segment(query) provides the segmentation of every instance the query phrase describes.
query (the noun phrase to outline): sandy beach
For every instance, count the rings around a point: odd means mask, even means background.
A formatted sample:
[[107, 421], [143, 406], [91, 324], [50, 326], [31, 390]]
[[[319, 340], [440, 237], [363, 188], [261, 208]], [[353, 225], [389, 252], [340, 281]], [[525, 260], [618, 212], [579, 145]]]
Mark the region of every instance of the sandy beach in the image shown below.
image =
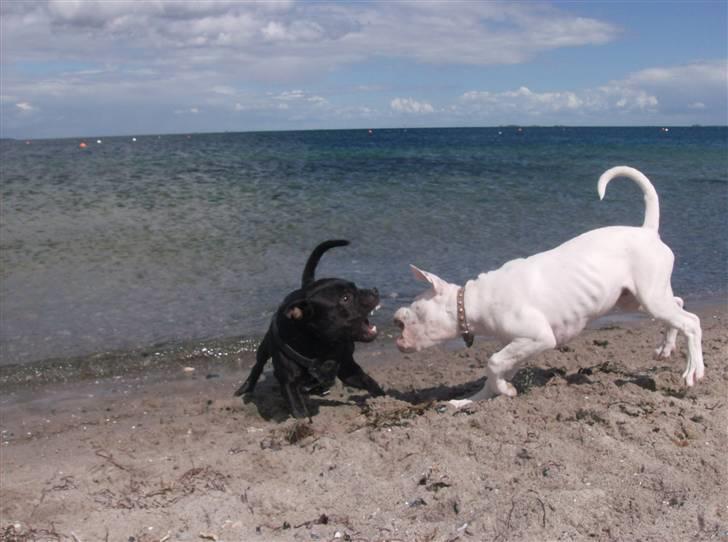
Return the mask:
[[68, 382], [28, 377], [24, 383], [4, 382], [2, 391], [0, 540], [123, 541], [127, 542], [198, 541], [355, 540], [368, 541], [725, 540], [728, 536], [727, 416], [728, 412], [728, 312], [725, 305], [700, 310], [707, 377], [691, 390], [683, 387], [684, 340], [671, 360], [654, 360], [652, 354], [660, 338], [661, 326], [650, 320], [608, 322], [586, 332], [563, 349], [541, 355], [515, 377], [520, 394], [514, 399], [502, 397], [456, 411], [446, 400], [467, 395], [483, 383], [485, 359], [498, 345], [478, 338], [472, 350], [459, 345], [410, 355], [396, 353], [388, 336], [357, 350], [359, 362], [386, 388], [388, 396], [376, 399], [339, 385], [326, 397], [313, 399], [319, 413], [309, 422], [289, 419], [270, 373], [260, 385], [251, 403], [244, 404], [231, 394], [247, 374], [251, 354], [219, 358], [212, 347], [145, 371], [78, 378]]

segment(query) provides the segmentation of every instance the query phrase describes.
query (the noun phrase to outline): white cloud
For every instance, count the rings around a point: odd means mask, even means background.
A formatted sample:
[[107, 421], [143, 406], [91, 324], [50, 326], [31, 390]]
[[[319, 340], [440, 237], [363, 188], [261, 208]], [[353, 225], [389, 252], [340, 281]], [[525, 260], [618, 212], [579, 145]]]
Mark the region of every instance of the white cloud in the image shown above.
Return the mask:
[[323, 106], [328, 104], [328, 100], [320, 96], [315, 95], [307, 97], [307, 101], [310, 103], [319, 106]]
[[17, 109], [24, 113], [29, 113], [37, 110], [38, 109], [28, 102], [19, 102], [15, 104], [15, 105]]
[[[58, 58], [85, 58], [89, 62], [145, 63], [150, 56], [170, 70], [189, 69], [198, 63], [195, 53], [204, 48], [208, 66], [216, 65], [222, 71], [233, 69], [253, 78], [296, 76], [299, 71], [287, 72], [280, 69], [295, 64], [303, 65], [305, 70], [320, 72], [375, 56], [407, 58], [423, 62], [486, 65], [520, 62], [542, 52], [562, 47], [606, 43], [618, 35], [618, 28], [602, 21], [575, 16], [542, 3], [472, 2], [321, 3], [309, 2], [129, 2], [53, 0], [49, 2], [12, 3], [3, 13], [6, 53], [20, 60], [49, 54], [44, 36], [53, 35], [54, 51]], [[139, 57], [129, 56], [130, 51], [147, 51]]]
[[211, 88], [213, 93], [222, 95], [231, 96], [236, 94], [236, 90], [232, 87], [224, 85], [218, 85]]
[[499, 109], [507, 109], [534, 112], [574, 110], [584, 107], [584, 100], [571, 91], [536, 93], [525, 87], [521, 87], [514, 91], [507, 91], [499, 93], [493, 93], [485, 91], [468, 91], [462, 97], [462, 102]]
[[401, 113], [424, 114], [434, 113], [434, 108], [430, 103], [417, 101], [411, 98], [395, 98], [390, 102], [390, 106], [393, 111]]
[[286, 91], [282, 92], [276, 96], [274, 96], [274, 99], [279, 100], [288, 101], [297, 100], [301, 100], [305, 98], [305, 95], [303, 91], [298, 89], [296, 90]]
[[284, 102], [291, 102], [306, 103], [320, 106], [328, 104], [328, 101], [323, 97], [316, 95], [311, 95], [301, 90], [291, 90], [282, 92], [276, 95], [270, 96], [274, 100]]
[[[241, 2], [237, 0], [184, 1], [31, 0], [0, 3], [0, 62], [3, 66], [3, 113], [18, 119], [17, 127], [30, 126], [32, 118], [50, 122], [61, 114], [108, 123], [110, 111], [142, 111], [153, 130], [218, 123], [222, 126], [287, 126], [285, 120], [296, 119], [292, 127], [346, 126], [361, 121], [371, 126], [388, 125], [395, 115], [411, 114], [409, 121], [440, 125], [542, 122], [565, 123], [610, 123], [614, 120], [667, 123], [667, 118], [696, 122], [726, 119], [726, 60], [706, 61], [680, 66], [657, 66], [583, 88], [544, 85], [533, 79], [521, 79], [506, 90], [474, 83], [505, 73], [490, 66], [525, 62], [558, 48], [602, 45], [618, 38], [622, 30], [614, 24], [569, 13], [589, 11], [562, 2], [555, 6], [542, 2], [461, 2], [404, 0], [396, 2], [324, 2], [292, 1]], [[26, 103], [39, 114], [29, 115], [17, 103]], [[577, 66], [564, 67], [564, 81]], [[469, 92], [462, 93], [464, 81], [469, 81]], [[551, 76], [547, 81], [558, 84], [559, 78]], [[519, 72], [509, 70], [511, 81]], [[66, 129], [58, 122], [52, 129]], [[556, 62], [554, 54], [545, 60]]]
[[698, 83], [702, 86], [706, 84], [717, 86], [725, 86], [728, 79], [728, 62], [724, 60], [708, 62], [701, 62], [671, 67], [658, 67], [646, 69], [635, 73], [629, 76], [627, 81], [635, 85], [645, 85], [655, 87], [659, 86], [666, 87], [685, 86], [691, 83]]
[[697, 63], [685, 66], [651, 68], [628, 75], [625, 79], [611, 82], [596, 88], [539, 92], [524, 86], [514, 90], [499, 92], [472, 90], [463, 94], [453, 110], [461, 116], [478, 115], [483, 119], [502, 118], [511, 114], [515, 122], [535, 121], [545, 117], [557, 119], [561, 124], [586, 118], [599, 119], [608, 124], [615, 119], [609, 115], [632, 115], [636, 118], [645, 119], [659, 115], [680, 115], [692, 111], [714, 110], [725, 111], [725, 96], [728, 84], [728, 75], [725, 61]]

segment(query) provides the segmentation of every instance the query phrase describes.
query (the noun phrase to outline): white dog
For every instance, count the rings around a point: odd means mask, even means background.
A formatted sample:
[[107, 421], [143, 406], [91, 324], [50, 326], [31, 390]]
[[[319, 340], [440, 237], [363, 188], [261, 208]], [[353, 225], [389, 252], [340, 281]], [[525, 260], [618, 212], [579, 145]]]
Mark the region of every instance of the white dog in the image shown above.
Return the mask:
[[488, 359], [486, 387], [470, 399], [477, 400], [500, 394], [515, 396], [517, 391], [509, 381], [519, 365], [539, 353], [563, 344], [580, 333], [589, 321], [606, 313], [615, 306], [634, 309], [641, 307], [667, 325], [663, 343], [656, 351], [657, 356], [666, 358], [673, 352], [678, 329], [686, 336], [688, 349], [686, 369], [682, 376], [689, 387], [704, 376], [700, 322], [697, 316], [682, 309], [684, 302], [673, 294], [670, 282], [674, 259], [673, 251], [661, 241], [658, 233], [659, 209], [657, 193], [647, 177], [634, 168], [623, 166], [607, 170], [598, 180], [598, 194], [603, 199], [607, 184], [615, 177], [624, 176], [636, 182], [643, 191], [646, 207], [643, 227], [613, 226], [589, 231], [551, 250], [508, 262], [497, 270], [481, 274], [461, 288], [411, 265], [416, 278], [430, 283], [432, 288], [419, 296], [411, 305], [397, 310], [393, 319], [402, 332], [396, 344], [402, 352], [417, 351], [461, 335], [469, 346], [474, 335], [493, 335], [509, 343]]

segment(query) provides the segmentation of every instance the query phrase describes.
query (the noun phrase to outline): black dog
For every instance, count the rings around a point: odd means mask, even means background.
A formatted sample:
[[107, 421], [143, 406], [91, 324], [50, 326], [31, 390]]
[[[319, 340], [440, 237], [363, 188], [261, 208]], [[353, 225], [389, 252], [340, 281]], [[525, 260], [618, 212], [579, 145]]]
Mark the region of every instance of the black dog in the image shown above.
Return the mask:
[[256, 353], [256, 362], [247, 379], [235, 393], [236, 397], [252, 392], [268, 359], [272, 357], [275, 376], [280, 384], [282, 393], [294, 417], [299, 418], [311, 416], [303, 398], [304, 393], [323, 394], [334, 382], [337, 376], [348, 386], [367, 390], [371, 395], [383, 395], [383, 390], [353, 359], [354, 341], [369, 342], [377, 337], [377, 328], [369, 323], [367, 316], [380, 303], [377, 289], [366, 290], [357, 288], [354, 283], [336, 278], [314, 279], [315, 269], [322, 255], [331, 248], [350, 244], [345, 240], [330, 240], [322, 243], [313, 250], [304, 268], [301, 288], [289, 294], [274, 314], [269, 328]]

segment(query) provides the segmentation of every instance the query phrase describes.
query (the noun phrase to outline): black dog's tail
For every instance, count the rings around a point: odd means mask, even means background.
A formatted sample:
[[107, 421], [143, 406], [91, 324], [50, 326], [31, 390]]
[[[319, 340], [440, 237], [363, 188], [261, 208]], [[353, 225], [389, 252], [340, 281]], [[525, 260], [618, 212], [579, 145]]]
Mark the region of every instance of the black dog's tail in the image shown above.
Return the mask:
[[315, 280], [315, 271], [320, 259], [325, 252], [334, 247], [345, 246], [351, 243], [347, 240], [328, 240], [319, 244], [312, 252], [308, 259], [303, 272], [302, 279], [302, 287], [304, 287]]

